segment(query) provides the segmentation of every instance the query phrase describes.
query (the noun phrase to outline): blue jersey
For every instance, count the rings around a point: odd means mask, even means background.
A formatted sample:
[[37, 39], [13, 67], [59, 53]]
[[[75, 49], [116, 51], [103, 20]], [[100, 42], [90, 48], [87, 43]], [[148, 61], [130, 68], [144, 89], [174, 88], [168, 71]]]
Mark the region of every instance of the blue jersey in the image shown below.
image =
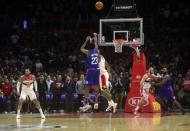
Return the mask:
[[172, 81], [173, 80], [168, 80], [163, 86], [162, 88], [165, 88], [169, 90], [172, 89], [172, 84], [173, 86]]
[[164, 99], [171, 100], [175, 100], [175, 96], [174, 93], [172, 85], [173, 86], [172, 80], [168, 80], [163, 86], [163, 88], [162, 86], [158, 92], [158, 96], [163, 99], [166, 98]]
[[99, 57], [98, 50], [97, 50], [93, 49], [95, 50], [90, 50], [89, 56], [87, 56], [86, 61], [86, 70], [87, 68], [85, 80], [86, 81], [86, 85], [91, 86], [96, 86], [94, 85], [98, 86], [99, 84], [99, 76], [100, 72], [99, 67]]
[[89, 56], [87, 56], [86, 61], [86, 66], [87, 70], [89, 68], [99, 68], [99, 57], [98, 50], [92, 49], [94, 50], [90, 50]]

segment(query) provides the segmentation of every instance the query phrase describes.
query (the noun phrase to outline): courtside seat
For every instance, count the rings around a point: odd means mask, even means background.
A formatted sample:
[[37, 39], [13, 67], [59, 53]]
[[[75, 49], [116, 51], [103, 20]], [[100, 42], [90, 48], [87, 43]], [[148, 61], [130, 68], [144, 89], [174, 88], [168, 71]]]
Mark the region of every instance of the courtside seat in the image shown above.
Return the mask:
[[1, 100], [4, 102], [7, 102], [8, 101], [8, 97], [4, 96], [1, 96]]
[[63, 94], [61, 96], [61, 101], [64, 102], [66, 101], [66, 96], [67, 95]]
[[73, 102], [77, 102], [78, 96], [79, 95], [75, 93], [74, 95], [73, 93]]
[[53, 99], [53, 95], [51, 94], [46, 94], [46, 101], [51, 101]]

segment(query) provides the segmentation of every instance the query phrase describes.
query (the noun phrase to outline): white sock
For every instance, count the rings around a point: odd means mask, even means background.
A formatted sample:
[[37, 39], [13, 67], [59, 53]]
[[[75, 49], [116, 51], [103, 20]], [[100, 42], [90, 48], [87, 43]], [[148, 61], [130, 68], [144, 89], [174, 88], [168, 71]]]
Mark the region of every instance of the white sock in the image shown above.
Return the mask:
[[17, 110], [17, 115], [20, 115], [20, 109]]
[[43, 112], [41, 108], [40, 107], [39, 111], [42, 116], [43, 114]]
[[135, 109], [135, 111], [138, 111], [139, 110], [139, 106], [138, 105]]

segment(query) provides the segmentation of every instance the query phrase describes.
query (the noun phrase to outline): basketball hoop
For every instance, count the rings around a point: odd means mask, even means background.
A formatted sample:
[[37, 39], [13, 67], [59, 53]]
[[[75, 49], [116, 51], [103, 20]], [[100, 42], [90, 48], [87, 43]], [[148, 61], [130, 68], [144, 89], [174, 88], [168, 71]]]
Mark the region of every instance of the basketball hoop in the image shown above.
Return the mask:
[[124, 44], [125, 40], [124, 42], [124, 39], [116, 39], [114, 40], [113, 41], [114, 46], [115, 50], [115, 53], [122, 53], [122, 48]]

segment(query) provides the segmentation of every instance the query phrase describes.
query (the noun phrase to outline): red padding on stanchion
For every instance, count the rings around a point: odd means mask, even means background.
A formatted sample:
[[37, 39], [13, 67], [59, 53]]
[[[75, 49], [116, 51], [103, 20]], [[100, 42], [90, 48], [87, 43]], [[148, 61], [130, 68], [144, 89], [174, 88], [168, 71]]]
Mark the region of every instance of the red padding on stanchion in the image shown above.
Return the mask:
[[[133, 60], [132, 75], [131, 86], [130, 91], [125, 102], [125, 112], [133, 112], [133, 111], [141, 97], [140, 90], [140, 82], [143, 76], [146, 72], [146, 58], [144, 53], [142, 51], [140, 55], [140, 60], [137, 59], [136, 54], [134, 51], [133, 56]], [[154, 96], [151, 93], [149, 96], [149, 102], [142, 107], [141, 111], [144, 112], [161, 112], [160, 106], [155, 100]]]

